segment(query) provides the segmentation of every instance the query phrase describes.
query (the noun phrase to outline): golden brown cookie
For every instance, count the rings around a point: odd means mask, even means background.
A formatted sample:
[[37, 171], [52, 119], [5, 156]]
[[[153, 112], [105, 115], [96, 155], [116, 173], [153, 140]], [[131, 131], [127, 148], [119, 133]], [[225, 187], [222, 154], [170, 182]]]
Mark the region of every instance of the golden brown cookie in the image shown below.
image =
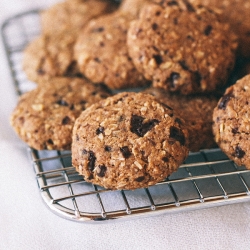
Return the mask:
[[213, 9], [220, 15], [220, 19], [224, 22], [228, 22], [230, 24], [231, 30], [237, 34], [239, 38], [239, 51], [242, 56], [246, 57], [250, 57], [250, 2], [247, 0], [219, 0], [221, 1], [215, 0], [188, 0], [194, 4], [203, 4], [203, 5]]
[[218, 87], [226, 83], [228, 76], [234, 65], [235, 57], [235, 52], [237, 45], [236, 38], [229, 29], [228, 25], [219, 22], [215, 13], [201, 6], [194, 7], [185, 1], [170, 1], [164, 0], [158, 4], [152, 3], [145, 5], [141, 10], [139, 19], [132, 22], [128, 32], [128, 43], [129, 53], [136, 67], [148, 80], [152, 80], [154, 87], [160, 87], [172, 92], [178, 92], [185, 94], [208, 92], [214, 91]]
[[33, 90], [22, 95], [11, 117], [11, 123], [18, 136], [30, 146], [39, 150], [47, 149], [52, 150], [69, 150], [71, 147], [72, 133], [72, 129], [75, 121], [82, 111], [94, 103], [111, 95], [110, 93], [104, 86], [98, 85], [94, 85], [85, 80], [76, 78], [54, 78]]
[[181, 120], [173, 115], [173, 111], [166, 106], [161, 104], [151, 95], [140, 93], [129, 93], [123, 92], [91, 106], [82, 113], [75, 123], [73, 131], [72, 154], [72, 162], [79, 173], [83, 175], [86, 181], [99, 185], [109, 189], [135, 189], [149, 186], [163, 180], [174, 171], [175, 171], [188, 155], [187, 140], [188, 136], [187, 131], [184, 126], [180, 124]]
[[167, 92], [161, 89], [152, 87], [145, 90], [144, 92], [153, 95], [159, 101], [167, 105], [173, 109], [175, 114], [180, 117], [184, 120], [189, 134], [189, 147], [190, 151], [198, 151], [201, 149], [205, 149], [212, 148], [216, 146], [213, 136], [212, 129], [212, 122], [213, 109], [217, 106], [218, 98], [213, 94], [207, 95], [203, 95], [199, 94], [186, 96]]
[[226, 90], [224, 95], [219, 101], [217, 107], [214, 109], [213, 118], [214, 123], [213, 127], [213, 131], [216, 141], [220, 147], [225, 153], [231, 159], [240, 166], [244, 165], [250, 170], [250, 139], [249, 141], [250, 128], [250, 75], [248, 75], [243, 78], [239, 80], [233, 85]]

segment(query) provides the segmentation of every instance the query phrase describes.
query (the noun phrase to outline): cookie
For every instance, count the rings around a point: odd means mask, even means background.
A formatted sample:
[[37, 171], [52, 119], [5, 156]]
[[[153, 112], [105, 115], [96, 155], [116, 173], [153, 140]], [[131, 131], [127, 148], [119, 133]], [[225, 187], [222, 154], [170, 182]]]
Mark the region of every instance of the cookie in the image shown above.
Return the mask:
[[76, 39], [76, 35], [74, 31], [69, 31], [64, 33], [57, 33], [53, 35], [49, 35], [43, 34], [31, 42], [27, 47], [24, 52], [23, 63], [23, 69], [28, 79], [35, 82], [39, 82], [41, 78], [42, 79], [48, 79], [52, 77], [70, 76], [72, 77], [77, 76], [82, 77], [82, 75], [79, 71], [73, 54], [73, 50]]
[[239, 38], [239, 49], [240, 55], [246, 57], [250, 57], [250, 14], [249, 16], [250, 10], [250, 2], [245, 0], [219, 0], [221, 1], [213, 0], [188, 0], [194, 4], [202, 4], [205, 6], [209, 6], [209, 8], [213, 8], [220, 16], [220, 20], [224, 22], [228, 22], [230, 24], [231, 30], [237, 34]]
[[189, 150], [194, 152], [202, 149], [206, 149], [216, 147], [216, 144], [213, 137], [212, 128], [212, 120], [213, 110], [216, 106], [218, 102], [218, 98], [214, 95], [191, 95], [187, 96], [166, 92], [159, 88], [154, 88], [152, 87], [145, 90], [144, 92], [153, 95], [159, 101], [171, 107], [174, 111], [176, 115], [182, 118], [185, 122], [186, 126], [188, 130], [189, 138]]
[[99, 0], [67, 0], [63, 2], [58, 3], [47, 9], [41, 12], [41, 24], [43, 33], [47, 34], [51, 34], [64, 32], [68, 30], [73, 29], [78, 33], [82, 27], [90, 20], [95, 17], [111, 12], [117, 7], [115, 3], [111, 1]]
[[135, 189], [149, 186], [163, 180], [174, 171], [176, 171], [178, 167], [188, 155], [187, 141], [188, 135], [186, 128], [180, 123], [184, 122], [174, 116], [172, 109], [157, 102], [153, 96], [141, 93], [123, 92], [98, 103], [93, 105], [84, 111], [76, 121], [73, 131], [72, 154], [72, 162], [78, 172], [84, 176], [85, 180], [109, 189]]
[[63, 78], [54, 78], [33, 90], [22, 95], [16, 107], [11, 116], [11, 124], [20, 138], [30, 146], [38, 150], [68, 150], [71, 148], [72, 134], [72, 129], [75, 121], [82, 111], [94, 103], [111, 95], [110, 93], [104, 86], [98, 85], [94, 85], [83, 79]]
[[222, 150], [226, 153], [229, 158], [235, 162], [239, 166], [245, 165], [250, 170], [250, 143], [249, 139], [250, 127], [250, 83], [250, 75], [248, 75], [243, 78], [239, 80], [233, 85], [228, 88], [225, 92], [224, 96], [220, 99], [217, 106], [214, 110], [213, 117], [214, 124], [213, 127], [213, 131], [216, 141]]
[[217, 20], [217, 15], [210, 10], [205, 9], [202, 6], [194, 7], [185, 1], [170, 1], [164, 0], [161, 4], [151, 3], [144, 6], [141, 10], [139, 19], [131, 22], [128, 34], [127, 41], [130, 55], [136, 67], [148, 80], [152, 80], [154, 87], [159, 87], [171, 92], [177, 92], [184, 94], [212, 92], [218, 87], [226, 83], [228, 76], [234, 65], [235, 57], [235, 52], [237, 45], [236, 38], [228, 28], [228, 25], [222, 23]]
[[129, 13], [133, 15], [137, 18], [139, 14], [140, 10], [144, 4], [146, 4], [154, 0], [123, 0], [119, 8], [120, 11]]
[[79, 66], [79, 70], [89, 79], [93, 82], [102, 82], [112, 89], [120, 89], [143, 86], [147, 84], [147, 82], [143, 76], [136, 69], [128, 53], [128, 49], [126, 43], [127, 38], [126, 36], [130, 21], [134, 19], [134, 15], [124, 12], [119, 11], [90, 21], [86, 26], [78, 38], [75, 48], [75, 57]]

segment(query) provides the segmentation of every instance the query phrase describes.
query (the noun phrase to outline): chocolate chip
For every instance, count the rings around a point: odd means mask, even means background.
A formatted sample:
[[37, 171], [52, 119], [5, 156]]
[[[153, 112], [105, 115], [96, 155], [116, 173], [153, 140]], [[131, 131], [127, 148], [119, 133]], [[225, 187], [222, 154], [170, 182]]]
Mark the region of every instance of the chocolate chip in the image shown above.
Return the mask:
[[170, 138], [175, 139], [173, 140], [179, 141], [181, 145], [185, 145], [185, 137], [183, 133], [180, 129], [173, 126], [171, 126], [170, 129]]
[[149, 120], [148, 122], [144, 123], [143, 122], [144, 118], [140, 116], [136, 115], [132, 115], [131, 121], [130, 124], [130, 128], [131, 132], [135, 133], [136, 134], [141, 137], [142, 137], [149, 131], [157, 124], [159, 123], [159, 121], [155, 119]]
[[238, 132], [238, 128], [237, 127], [232, 129], [232, 133], [235, 134]]
[[97, 171], [97, 175], [100, 177], [104, 177], [107, 170], [107, 167], [104, 165], [99, 165]]
[[68, 106], [69, 105], [66, 101], [62, 100], [59, 100], [55, 103], [62, 106]]
[[83, 155], [88, 153], [89, 152], [85, 149], [83, 149], [82, 152]]
[[193, 6], [186, 0], [184, 0], [184, 4], [186, 5], [188, 11], [191, 12], [195, 12], [195, 10]]
[[185, 60], [180, 60], [182, 61], [179, 61], [180, 66], [185, 70], [189, 70], [189, 68], [186, 63]]
[[134, 180], [137, 182], [141, 182], [146, 178], [143, 176], [141, 176], [137, 178]]
[[169, 162], [169, 158], [168, 157], [164, 157], [161, 159], [165, 162]]
[[70, 107], [70, 110], [74, 110], [74, 105], [73, 103]]
[[166, 4], [169, 6], [178, 6], [178, 3], [175, 1], [170, 1]]
[[125, 159], [129, 158], [131, 155], [131, 153], [128, 146], [123, 146], [125, 147], [121, 147], [120, 150]]
[[194, 71], [196, 72], [193, 72], [193, 78], [195, 79], [193, 79], [195, 83], [199, 86], [201, 85], [202, 76], [201, 75], [198, 71]]
[[100, 32], [104, 31], [104, 27], [99, 27], [91, 30], [93, 31], [91, 32]]
[[96, 134], [98, 135], [104, 132], [104, 127], [98, 127], [100, 128], [96, 129]]
[[172, 88], [176, 88], [175, 87], [178, 82], [179, 77], [180, 79], [180, 74], [176, 72], [172, 72], [170, 75], [170, 77], [166, 79], [166, 83]]
[[224, 95], [221, 99], [218, 106], [218, 109], [222, 109], [225, 110], [228, 103], [231, 98], [233, 97], [232, 93], [227, 93], [229, 94]]
[[94, 61], [100, 63], [101, 62], [99, 58], [97, 56], [96, 58], [95, 56]]
[[162, 55], [153, 55], [153, 57], [155, 61], [157, 64], [158, 65], [160, 65], [163, 61], [162, 57], [160, 56]]
[[88, 178], [88, 180], [92, 180], [94, 177], [92, 173], [91, 173]]
[[62, 120], [62, 125], [66, 125], [69, 124], [71, 120], [70, 119], [68, 116], [65, 116]]
[[179, 19], [175, 18], [174, 17], [173, 22], [176, 26], [178, 24], [178, 20]]
[[239, 146], [236, 146], [235, 151], [235, 156], [240, 159], [244, 157], [245, 153]]
[[152, 25], [152, 29], [155, 30], [158, 28], [158, 24], [154, 23]]
[[204, 31], [204, 33], [206, 36], [210, 36], [209, 35], [211, 32], [213, 28], [211, 25], [207, 25]]
[[155, 13], [155, 16], [159, 16], [161, 13], [162, 12], [158, 11]]
[[52, 139], [51, 139], [47, 140], [48, 145], [49, 144], [53, 144], [52, 145], [54, 144]]
[[181, 125], [182, 123], [181, 119], [177, 118], [175, 118], [175, 122], [176, 122]]
[[104, 148], [105, 151], [110, 152], [112, 148], [111, 147], [106, 145]]
[[91, 172], [92, 171], [94, 170], [96, 158], [94, 152], [93, 151], [89, 151], [88, 154], [88, 168]]
[[100, 47], [104, 47], [106, 45], [102, 42], [99, 43]]
[[46, 72], [42, 69], [38, 69], [37, 71], [38, 75], [44, 75], [45, 73]]

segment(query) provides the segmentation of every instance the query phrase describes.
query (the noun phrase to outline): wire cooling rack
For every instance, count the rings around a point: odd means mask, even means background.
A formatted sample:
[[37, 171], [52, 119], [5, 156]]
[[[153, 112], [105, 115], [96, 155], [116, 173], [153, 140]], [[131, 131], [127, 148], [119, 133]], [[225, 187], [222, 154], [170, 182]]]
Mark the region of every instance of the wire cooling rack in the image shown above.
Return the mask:
[[[71, 153], [58, 151], [39, 151], [28, 148], [29, 153], [36, 177], [41, 196], [49, 208], [58, 215], [71, 220], [82, 222], [87, 222], [108, 221], [120, 218], [126, 219], [128, 218], [148, 216], [204, 208], [248, 201], [250, 201], [250, 171], [236, 165], [230, 160], [218, 149], [203, 150], [196, 153], [190, 153], [188, 158], [178, 171], [162, 182], [148, 188], [131, 191], [111, 191], [86, 182], [75, 170], [71, 164]], [[33, 10], [15, 16], [5, 21], [2, 26], [2, 36], [11, 72], [18, 96], [19, 95], [34, 88], [35, 84], [27, 80], [21, 66], [23, 51], [26, 45], [40, 33], [39, 14], [39, 10]]]

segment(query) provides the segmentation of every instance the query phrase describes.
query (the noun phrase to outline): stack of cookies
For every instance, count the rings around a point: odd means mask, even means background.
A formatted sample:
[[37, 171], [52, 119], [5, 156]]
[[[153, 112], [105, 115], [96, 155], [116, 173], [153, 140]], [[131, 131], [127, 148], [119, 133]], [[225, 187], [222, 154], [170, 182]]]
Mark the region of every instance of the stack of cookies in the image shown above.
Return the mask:
[[[236, 59], [241, 57], [247, 47], [242, 45], [247, 39], [242, 39], [239, 31], [237, 36], [231, 31], [232, 23], [221, 16], [230, 8], [225, 6], [218, 11], [217, 6], [203, 6], [197, 1], [179, 0], [123, 0], [118, 7], [117, 1], [99, 0], [66, 0], [41, 13], [42, 34], [28, 45], [24, 53], [23, 68], [28, 78], [38, 84], [36, 89], [21, 96], [20, 100], [11, 117], [12, 126], [20, 137], [30, 146], [38, 150], [72, 150], [72, 164], [85, 180], [110, 189], [134, 189], [156, 184], [178, 169], [187, 157], [189, 151], [215, 147], [217, 142], [225, 152], [229, 152], [237, 163], [247, 165], [250, 145], [245, 138], [249, 127], [246, 112], [248, 103], [247, 98], [249, 77], [227, 90], [225, 96], [220, 99], [227, 85], [229, 77], [233, 71]], [[238, 93], [242, 93], [241, 100], [239, 104]], [[235, 121], [228, 115], [234, 115]], [[238, 50], [238, 35], [240, 44]]]

